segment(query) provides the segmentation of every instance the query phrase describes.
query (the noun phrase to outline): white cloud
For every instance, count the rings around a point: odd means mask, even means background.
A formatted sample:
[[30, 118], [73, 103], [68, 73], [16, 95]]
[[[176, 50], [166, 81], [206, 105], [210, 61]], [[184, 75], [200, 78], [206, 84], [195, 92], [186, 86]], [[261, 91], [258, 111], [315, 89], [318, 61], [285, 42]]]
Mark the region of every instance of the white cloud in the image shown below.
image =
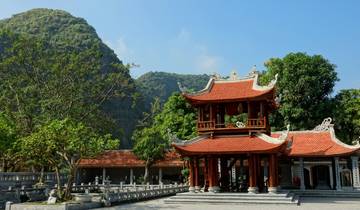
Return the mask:
[[181, 28], [181, 30], [177, 33], [175, 37], [170, 43], [170, 51], [169, 58], [174, 65], [176, 69], [178, 69], [183, 73], [203, 74], [201, 73], [211, 74], [219, 70], [223, 62], [223, 58], [210, 52], [210, 51], [206, 45], [198, 41], [193, 38], [190, 31], [185, 28]]
[[119, 37], [115, 42], [107, 41], [105, 41], [106, 44], [111, 48], [112, 48], [119, 59], [127, 63], [131, 62], [132, 57], [133, 53], [133, 51], [129, 49], [126, 43], [124, 38], [123, 37]]
[[222, 57], [208, 55], [206, 54], [201, 54], [203, 55], [199, 55], [199, 56], [195, 62], [196, 66], [199, 70], [201, 72], [207, 73], [211, 73], [215, 72], [219, 70], [220, 63], [222, 59], [220, 58]]

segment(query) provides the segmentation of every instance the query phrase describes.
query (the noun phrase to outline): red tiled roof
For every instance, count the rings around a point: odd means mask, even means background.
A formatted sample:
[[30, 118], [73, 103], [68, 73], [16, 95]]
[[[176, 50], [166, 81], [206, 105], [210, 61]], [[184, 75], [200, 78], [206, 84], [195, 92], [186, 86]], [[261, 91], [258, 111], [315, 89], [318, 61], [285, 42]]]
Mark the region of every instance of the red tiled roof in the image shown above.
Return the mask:
[[[144, 167], [146, 162], [139, 160], [131, 150], [110, 150], [112, 151], [107, 151], [95, 158], [89, 159], [82, 159], [80, 162], [80, 167]], [[180, 159], [180, 155], [173, 151], [165, 154], [164, 159], [156, 162], [153, 166], [162, 167], [180, 167], [183, 165], [183, 161]]]
[[195, 101], [208, 101], [227, 100], [229, 101], [234, 100], [238, 100], [257, 97], [261, 96], [273, 91], [273, 88], [270, 88], [262, 90], [257, 90], [253, 89], [254, 79], [246, 79], [248, 80], [226, 81], [213, 81], [212, 85], [210, 86], [208, 90], [199, 92], [194, 94], [188, 94], [184, 93], [184, 95], [188, 100]]
[[277, 151], [282, 148], [282, 144], [278, 144], [270, 143], [258, 137], [254, 136], [222, 136], [216, 137], [216, 136], [212, 138], [208, 137], [193, 142], [188, 144], [182, 145], [173, 145], [180, 153], [187, 154], [225, 154], [248, 153], [272, 153]]
[[288, 138], [292, 140], [291, 146], [287, 154], [289, 156], [317, 157], [345, 155], [350, 154], [358, 150], [360, 148], [354, 146], [346, 145], [333, 137], [331, 133], [332, 131], [297, 131], [289, 133]]

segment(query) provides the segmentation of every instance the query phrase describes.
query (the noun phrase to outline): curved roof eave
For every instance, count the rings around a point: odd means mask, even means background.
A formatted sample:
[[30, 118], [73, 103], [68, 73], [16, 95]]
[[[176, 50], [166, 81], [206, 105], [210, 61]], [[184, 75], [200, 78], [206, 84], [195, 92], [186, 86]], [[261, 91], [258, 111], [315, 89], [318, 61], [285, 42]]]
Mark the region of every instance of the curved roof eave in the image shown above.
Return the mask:
[[262, 86], [258, 85], [258, 72], [254, 71], [256, 72], [250, 72], [250, 73], [247, 77], [243, 78], [237, 78], [237, 77], [229, 79], [222, 79], [214, 76], [210, 78], [205, 88], [199, 91], [192, 93], [187, 92], [187, 89], [184, 87], [178, 82], [179, 89], [181, 90], [183, 96], [188, 99], [191, 100], [198, 100], [194, 97], [199, 96], [211, 92], [211, 90], [215, 83], [221, 84], [226, 83], [234, 83], [246, 81], [252, 81], [252, 90], [256, 91], [260, 91], [259, 95], [255, 96], [257, 97], [266, 94], [272, 90], [275, 86], [278, 78], [278, 74], [275, 75], [275, 79], [272, 80], [268, 85], [264, 86]]

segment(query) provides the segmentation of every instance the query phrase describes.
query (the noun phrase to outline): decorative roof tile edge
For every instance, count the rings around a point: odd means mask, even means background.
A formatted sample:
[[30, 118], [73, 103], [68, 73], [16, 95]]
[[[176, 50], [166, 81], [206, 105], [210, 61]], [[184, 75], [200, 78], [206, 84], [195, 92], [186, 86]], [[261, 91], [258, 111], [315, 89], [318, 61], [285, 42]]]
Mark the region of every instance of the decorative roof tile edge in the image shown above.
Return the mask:
[[[358, 141], [356, 145], [349, 145], [345, 143], [344, 143], [336, 137], [336, 136], [334, 128], [334, 124], [331, 124], [332, 118], [328, 117], [323, 120], [321, 124], [316, 126], [313, 130], [294, 131], [287, 131], [290, 133], [318, 133], [329, 132], [332, 141], [341, 146], [345, 147], [349, 149], [360, 149], [360, 144]], [[274, 133], [282, 133], [285, 131], [274, 131], [276, 132], [271, 132]]]
[[337, 138], [335, 134], [335, 131], [332, 125], [329, 129], [330, 134], [331, 138], [331, 140], [335, 142], [337, 144], [344, 147], [351, 149], [360, 149], [360, 145], [358, 141], [357, 144], [358, 145], [349, 145], [344, 143]]
[[254, 90], [263, 91], [270, 90], [274, 88], [277, 82], [278, 78], [278, 74], [276, 74], [274, 79], [269, 82], [271, 83], [267, 84], [269, 85], [263, 86], [258, 85], [258, 75], [259, 77], [258, 73], [255, 73], [255, 76], [253, 84], [253, 88]]
[[256, 136], [269, 143], [274, 144], [281, 144], [285, 142], [288, 136], [290, 128], [290, 125], [288, 125], [286, 131], [282, 131], [280, 136], [277, 138], [272, 137], [267, 135], [263, 133], [259, 133], [255, 134]]
[[[281, 135], [277, 138], [274, 138], [265, 134], [261, 133], [259, 133], [255, 134], [255, 137], [257, 137], [266, 142], [272, 144], [280, 145], [286, 141], [289, 131], [287, 130], [288, 131], [283, 131]], [[174, 139], [172, 145], [177, 146], [184, 146], [192, 144], [203, 140], [211, 136], [206, 134], [193, 138], [195, 139], [187, 140]], [[213, 138], [221, 138], [226, 137], [235, 138], [240, 137], [242, 136], [247, 137], [247, 135], [217, 135], [217, 136]]]
[[172, 145], [179, 146], [186, 146], [186, 145], [194, 143], [202, 140], [210, 136], [211, 135], [203, 134], [205, 135], [198, 136], [190, 140], [183, 140], [176, 138], [178, 137], [173, 137], [172, 141]]
[[212, 75], [207, 84], [205, 88], [199, 91], [192, 93], [187, 91], [189, 90], [179, 82], [177, 82], [179, 88], [182, 93], [187, 95], [190, 96], [195, 96], [200, 95], [206, 92], [210, 92], [211, 89], [214, 83], [228, 83], [244, 81], [249, 80], [253, 80], [253, 84], [252, 89], [254, 90], [261, 91], [265, 91], [270, 90], [274, 88], [277, 82], [278, 78], [278, 74], [276, 74], [274, 79], [270, 81], [270, 83], [269, 84], [265, 86], [261, 86], [258, 84], [258, 80], [259, 74], [256, 70], [257, 69], [252, 69], [246, 77], [242, 78], [238, 78], [236, 72], [232, 72], [230, 77], [228, 78], [230, 79], [222, 79], [216, 74]]

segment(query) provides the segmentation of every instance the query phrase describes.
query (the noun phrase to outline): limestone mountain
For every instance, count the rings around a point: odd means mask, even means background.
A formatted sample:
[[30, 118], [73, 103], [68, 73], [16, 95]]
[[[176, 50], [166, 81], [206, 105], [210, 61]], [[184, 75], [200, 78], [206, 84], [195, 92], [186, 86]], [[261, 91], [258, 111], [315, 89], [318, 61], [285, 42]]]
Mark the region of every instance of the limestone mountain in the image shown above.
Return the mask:
[[[136, 95], [137, 93], [134, 81], [130, 76], [128, 68], [122, 64], [112, 49], [105, 45], [96, 33], [95, 29], [91, 26], [82, 18], [74, 17], [69, 13], [61, 10], [45, 9], [35, 9], [14, 15], [11, 18], [0, 20], [0, 31], [9, 31], [12, 33], [35, 38], [44, 42], [49, 46], [47, 49], [54, 57], [63, 55], [69, 52], [81, 52], [86, 50], [93, 49], [99, 54], [100, 60], [101, 72], [106, 73], [120, 70], [122, 83], [121, 93], [125, 96], [120, 99], [115, 99], [102, 106], [105, 112], [114, 123], [110, 130], [116, 136], [122, 138], [121, 143], [121, 147], [130, 147], [130, 139], [132, 131], [139, 116], [137, 111], [133, 106], [133, 95]], [[122, 68], [115, 68], [114, 65], [120, 65]]]
[[[163, 103], [173, 92], [180, 91], [176, 82], [180, 82], [185, 86], [191, 89], [198, 90], [203, 88], [209, 79], [209, 75], [185, 75], [161, 72], [150, 72], [143, 75], [135, 80], [131, 78], [128, 69], [116, 55], [113, 50], [103, 43], [92, 26], [87, 23], [85, 19], [73, 16], [66, 11], [49, 9], [33, 9], [28, 11], [14, 15], [11, 18], [0, 20], [0, 31], [9, 31], [12, 33], [35, 38], [44, 42], [49, 46], [46, 50], [56, 59], [56, 56], [61, 56], [65, 53], [70, 52], [80, 52], [91, 49], [95, 46], [97, 51], [101, 56], [101, 72], [105, 73], [115, 71], [114, 65], [121, 65], [123, 85], [121, 92], [124, 96], [122, 99], [114, 99], [104, 104], [102, 108], [106, 114], [114, 122], [112, 126], [109, 125], [109, 130], [117, 137], [121, 137], [121, 148], [129, 148], [132, 146], [131, 137], [134, 129], [143, 112], [148, 111], [151, 103], [155, 97], [159, 97]], [[8, 45], [12, 44], [10, 40], [0, 40], [0, 58], [4, 43]]]

